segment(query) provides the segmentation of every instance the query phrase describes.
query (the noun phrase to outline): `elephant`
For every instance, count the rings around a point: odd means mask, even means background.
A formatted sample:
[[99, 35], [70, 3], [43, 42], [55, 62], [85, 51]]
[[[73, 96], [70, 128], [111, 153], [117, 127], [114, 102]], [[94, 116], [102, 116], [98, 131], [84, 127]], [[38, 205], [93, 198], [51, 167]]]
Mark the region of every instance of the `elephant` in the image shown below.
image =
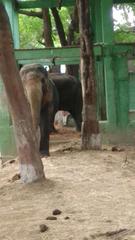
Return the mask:
[[56, 98], [58, 97], [57, 90], [53, 82], [48, 78], [48, 74], [45, 68], [40, 64], [28, 64], [23, 66], [20, 70], [20, 74], [27, 99], [30, 105], [31, 112], [33, 125], [34, 129], [35, 129], [39, 144], [40, 152], [46, 155], [49, 155], [49, 134], [50, 122], [53, 117], [54, 112], [57, 111], [57, 107], [58, 103]]
[[75, 121], [77, 131], [81, 131], [82, 115], [82, 91], [81, 82], [75, 78], [75, 77], [68, 74], [54, 73], [49, 73], [48, 75], [49, 77], [54, 83], [57, 89], [59, 96], [59, 110], [61, 110], [68, 111], [72, 116]]

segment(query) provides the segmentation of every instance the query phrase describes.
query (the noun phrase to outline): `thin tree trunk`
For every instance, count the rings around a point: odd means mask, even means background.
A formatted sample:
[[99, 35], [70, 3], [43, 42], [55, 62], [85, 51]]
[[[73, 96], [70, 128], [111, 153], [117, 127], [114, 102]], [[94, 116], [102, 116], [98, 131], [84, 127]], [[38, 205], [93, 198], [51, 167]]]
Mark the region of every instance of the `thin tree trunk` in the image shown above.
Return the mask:
[[52, 38], [52, 28], [50, 16], [49, 12], [49, 8], [44, 8], [43, 10], [42, 8], [43, 18], [44, 30], [44, 34], [45, 46], [48, 47], [54, 47], [54, 44]]
[[[78, 14], [77, 4], [76, 6], [75, 4], [73, 12], [70, 17], [71, 17], [71, 21], [69, 25], [67, 37], [67, 40], [68, 46], [72, 46], [77, 45], [75, 41], [75, 32], [79, 32]], [[74, 76], [78, 79], [79, 77], [79, 64], [75, 65], [67, 65], [66, 67], [67, 73]]]
[[60, 41], [62, 47], [63, 46], [67, 46], [68, 45], [65, 34], [62, 22], [61, 23], [61, 18], [60, 17], [57, 9], [55, 8], [51, 8], [52, 14], [54, 18], [56, 26]]
[[76, 44], [75, 41], [75, 36], [74, 38], [75, 32], [79, 32], [79, 28], [78, 17], [78, 12], [77, 5], [75, 5], [74, 8], [73, 12], [70, 17], [71, 17], [71, 21], [69, 25], [68, 30], [67, 41], [69, 46], [75, 45]]
[[19, 157], [20, 170], [21, 180], [26, 183], [32, 182], [39, 179], [44, 178], [43, 166], [40, 158], [36, 136], [34, 129], [31, 125], [32, 119], [30, 112], [30, 108], [28, 104], [27, 100], [25, 96], [22, 84], [16, 64], [13, 52], [14, 52], [12, 38], [9, 21], [7, 16], [6, 11], [2, 3], [0, 3], [0, 62], [0, 71], [4, 84], [6, 92], [13, 123], [15, 135], [17, 149]]
[[96, 83], [95, 79], [94, 62], [93, 45], [92, 40], [92, 36], [90, 30], [90, 16], [89, 7], [90, 1], [88, 0], [77, 0], [79, 20], [80, 35], [81, 37], [80, 41], [81, 47], [81, 77], [83, 93], [83, 113], [82, 134], [82, 149], [100, 149], [101, 145], [101, 138], [99, 132], [99, 125], [97, 120], [96, 107]]
[[[44, 38], [45, 46], [48, 47], [54, 47], [54, 44], [52, 36], [52, 28], [51, 19], [50, 15], [49, 10], [48, 8], [43, 8], [45, 9], [42, 9], [43, 22], [44, 26]], [[60, 66], [58, 66], [54, 64], [53, 66], [50, 66], [50, 72], [60, 72]]]

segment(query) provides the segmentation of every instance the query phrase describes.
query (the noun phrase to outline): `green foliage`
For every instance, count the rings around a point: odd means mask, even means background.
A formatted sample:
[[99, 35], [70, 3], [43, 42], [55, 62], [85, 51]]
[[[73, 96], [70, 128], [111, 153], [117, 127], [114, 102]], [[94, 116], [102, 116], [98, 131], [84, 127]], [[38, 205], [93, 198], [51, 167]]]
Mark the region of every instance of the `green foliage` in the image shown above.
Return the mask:
[[135, 41], [135, 33], [131, 33], [125, 32], [115, 31], [114, 36], [114, 38], [115, 42], [120, 43], [134, 43]]
[[[43, 42], [43, 23], [42, 19], [36, 18], [38, 17], [33, 17], [22, 15], [20, 13], [19, 18], [20, 37], [20, 42], [21, 48], [40, 48], [44, 46], [40, 43]], [[70, 14], [72, 10], [70, 7], [70, 11], [68, 8], [62, 7], [60, 11], [59, 10], [60, 17], [61, 17], [65, 32], [67, 35], [68, 29], [68, 27], [70, 23], [70, 17], [69, 12]], [[56, 28], [53, 16], [51, 14], [52, 27], [52, 29], [54, 44], [57, 47], [61, 47], [58, 34]], [[51, 11], [50, 10], [50, 15], [51, 13]]]
[[23, 15], [20, 14], [19, 16], [19, 20], [20, 38], [20, 47], [23, 48], [40, 48], [44, 46], [40, 43], [42, 41], [43, 27], [43, 23], [42, 19], [40, 19], [36, 17], [30, 17]]
[[[43, 42], [43, 20], [36, 17], [31, 17], [19, 14], [19, 18], [20, 38], [20, 42], [21, 48], [40, 48], [45, 47], [40, 43]], [[115, 20], [114, 25], [114, 36], [115, 42], [124, 42], [122, 43], [131, 42], [135, 42], [135, 32], [130, 21], [129, 20], [129, 16], [131, 11], [135, 13], [135, 4], [118, 4], [114, 6], [117, 10], [121, 11], [124, 23], [116, 22]], [[71, 17], [70, 17], [73, 12], [73, 7], [65, 8], [67, 7], [62, 7], [59, 11], [60, 17], [61, 17], [65, 32], [67, 36], [68, 32], [69, 25], [71, 21]], [[59, 39], [59, 38], [55, 24], [55, 22], [50, 10], [51, 19], [52, 23], [52, 31], [54, 43], [55, 47], [60, 47], [61, 45]], [[76, 42], [80, 34], [76, 33], [74, 35], [75, 39], [75, 43]], [[35, 10], [33, 11], [37, 11], [37, 9]]]
[[68, 8], [64, 7], [63, 6], [59, 12], [60, 16], [61, 17], [65, 32], [67, 35], [69, 25], [71, 20], [70, 21], [70, 17]]
[[[64, 29], [66, 36], [68, 32], [69, 23], [70, 25], [70, 20], [69, 9], [65, 7], [62, 7], [60, 11], [59, 9], [59, 13], [61, 20], [62, 18], [62, 22]], [[54, 17], [53, 19], [52, 14], [51, 16], [52, 28], [53, 38], [55, 47], [60, 47], [61, 45], [59, 39], [59, 38], [55, 24]], [[51, 12], [50, 10], [50, 15], [51, 13]]]
[[123, 19], [123, 23], [118, 22], [114, 22], [114, 29], [115, 27], [114, 36], [115, 42], [121, 43], [119, 42], [126, 43], [131, 43], [135, 42], [135, 30], [133, 24], [129, 19], [130, 14], [133, 13], [135, 14], [135, 4], [131, 4], [131, 3], [129, 4], [121, 4], [115, 5], [115, 8], [121, 12]]

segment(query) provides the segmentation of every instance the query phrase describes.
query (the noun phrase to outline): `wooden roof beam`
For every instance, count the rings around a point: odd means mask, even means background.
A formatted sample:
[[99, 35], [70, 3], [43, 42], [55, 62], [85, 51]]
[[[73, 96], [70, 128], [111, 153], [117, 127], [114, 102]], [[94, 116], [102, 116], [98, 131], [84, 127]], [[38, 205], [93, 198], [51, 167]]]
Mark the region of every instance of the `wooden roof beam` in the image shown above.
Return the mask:
[[135, 0], [113, 0], [114, 5], [115, 4], [128, 3], [135, 3]]
[[[29, 1], [16, 1], [17, 7], [17, 8], [21, 9], [30, 8], [42, 8], [49, 7], [47, 8], [59, 7], [60, 5], [62, 6], [66, 6], [66, 7], [70, 6], [75, 5], [75, 0], [61, 0], [63, 1], [57, 0], [44, 0], [46, 1], [42, 0], [31, 1], [27, 0]], [[61, 1], [61, 5], [60, 3]]]

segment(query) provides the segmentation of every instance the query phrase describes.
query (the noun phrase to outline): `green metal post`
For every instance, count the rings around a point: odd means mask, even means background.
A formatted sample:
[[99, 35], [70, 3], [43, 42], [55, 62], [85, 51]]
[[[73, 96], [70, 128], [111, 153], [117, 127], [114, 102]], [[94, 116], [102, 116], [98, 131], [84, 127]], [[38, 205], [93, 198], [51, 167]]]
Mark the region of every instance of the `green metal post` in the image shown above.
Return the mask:
[[101, 13], [102, 19], [102, 39], [104, 43], [113, 43], [113, 21], [112, 14], [113, 0], [101, 0], [102, 6], [101, 4], [101, 9], [102, 15]]
[[2, 156], [11, 156], [16, 155], [16, 150], [14, 138], [13, 129], [11, 125], [11, 121], [9, 113], [8, 105], [6, 95], [3, 84], [1, 77], [0, 78], [0, 152]]
[[[114, 75], [112, 65], [112, 60], [111, 55], [110, 57], [108, 53], [108, 56], [103, 56], [101, 60], [99, 65], [97, 62], [98, 72], [100, 72], [100, 76], [98, 73], [98, 81], [102, 80], [102, 93], [101, 93], [103, 97], [102, 104], [104, 108], [106, 108], [107, 115], [107, 119], [111, 129], [114, 129], [116, 126], [116, 113], [115, 94]], [[93, 25], [93, 29], [95, 29], [95, 42], [104, 44], [108, 44], [113, 43], [113, 27], [112, 12], [113, 0], [94, 0], [92, 4], [92, 9], [91, 9], [93, 13], [92, 15]], [[104, 89], [104, 84], [105, 86], [105, 92]]]
[[19, 47], [19, 29], [18, 16], [17, 12], [15, 8], [15, 5], [14, 0], [10, 1], [12, 0], [4, 0], [3, 2], [6, 8], [9, 18], [11, 26], [12, 32], [14, 43], [14, 48], [18, 49]]
[[116, 91], [117, 109], [117, 115], [118, 127], [124, 129], [126, 129], [128, 125], [129, 121], [129, 81], [128, 70], [128, 66], [127, 57], [123, 55], [119, 55], [114, 57], [114, 70], [116, 74], [117, 72], [115, 79], [116, 77]]
[[[116, 128], [116, 118], [117, 120], [116, 113], [116, 106], [115, 95], [115, 91], [114, 74], [112, 64], [112, 57], [109, 55], [104, 57], [104, 66], [105, 82], [106, 90], [107, 108], [107, 118], [110, 126], [110, 130]], [[101, 0], [102, 4], [101, 6], [102, 26], [102, 39], [105, 45], [106, 44], [112, 44], [113, 42], [113, 23], [112, 14], [113, 0]]]
[[[102, 57], [98, 57], [97, 59], [96, 57], [96, 71], [97, 89], [97, 103], [98, 119], [101, 120], [106, 120], [106, 101], [105, 88], [104, 69], [104, 62]], [[92, 25], [92, 29], [94, 33], [94, 42], [97, 43], [101, 43], [103, 42], [102, 33], [102, 28], [101, 5], [101, 0], [94, 0], [96, 1], [92, 1], [91, 3], [90, 10], [91, 8], [91, 13], [92, 19], [91, 17]]]
[[[0, 154], [3, 156], [11, 156], [16, 155], [16, 150], [15, 143], [14, 139], [13, 128], [11, 125], [11, 120], [9, 112], [7, 100], [5, 91], [1, 77], [0, 75]], [[15, 25], [15, 15], [13, 7], [13, 2], [9, 0], [4, 0], [3, 2], [5, 6], [8, 13], [11, 25], [11, 27], [13, 34], [17, 31], [17, 25]], [[14, 35], [14, 40], [16, 48], [17, 47], [19, 47], [19, 45], [17, 41], [15, 41], [16, 37], [16, 35]]]
[[102, 23], [101, 19], [102, 21], [101, 10], [101, 0], [95, 0], [91, 2], [91, 11], [92, 21], [92, 25], [94, 33], [94, 42], [103, 42], [102, 31]]

